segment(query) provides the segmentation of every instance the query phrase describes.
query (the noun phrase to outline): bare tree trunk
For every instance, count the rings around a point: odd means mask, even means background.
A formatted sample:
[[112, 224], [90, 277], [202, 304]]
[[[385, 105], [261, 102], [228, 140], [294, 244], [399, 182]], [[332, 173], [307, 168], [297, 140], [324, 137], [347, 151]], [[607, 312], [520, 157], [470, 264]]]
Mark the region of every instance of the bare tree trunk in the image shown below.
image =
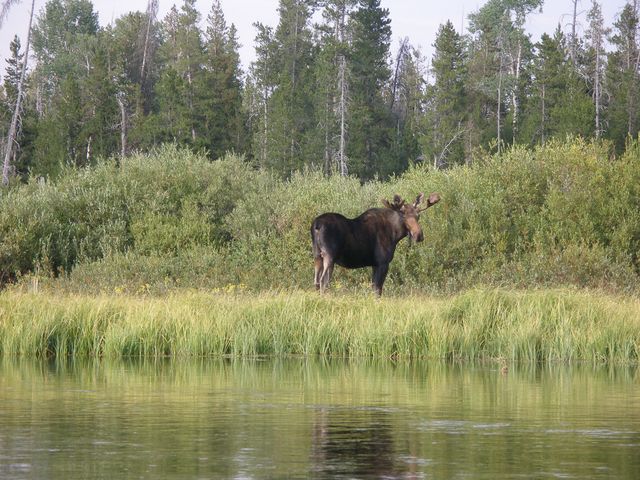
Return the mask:
[[340, 59], [339, 68], [340, 94], [340, 132], [339, 155], [338, 154], [339, 162], [340, 175], [345, 176], [349, 173], [348, 172], [346, 157], [346, 120], [347, 98], [346, 71], [346, 59], [344, 55], [341, 55]]
[[84, 165], [90, 165], [90, 161], [92, 153], [92, 136], [91, 134], [88, 138], [87, 142], [86, 153], [86, 164]]
[[143, 47], [143, 55], [140, 74], [141, 85], [144, 81], [149, 52], [149, 48], [151, 29], [154, 20], [157, 14], [158, 8], [158, 0], [149, 0], [148, 2], [146, 14], [147, 16], [147, 21], [145, 37]]
[[263, 128], [262, 148], [262, 165], [266, 165], [267, 159], [267, 151], [268, 129], [268, 101], [269, 97], [267, 87], [264, 87], [263, 96]]
[[498, 152], [502, 151], [501, 150], [501, 113], [502, 91], [502, 76], [503, 78], [502, 66], [500, 67], [499, 76], [497, 94], [497, 108], [496, 112], [497, 124], [497, 144]]
[[596, 139], [600, 139], [601, 135], [601, 121], [600, 117], [601, 111], [601, 89], [600, 68], [601, 54], [599, 50], [596, 50], [595, 68], [594, 77], [594, 86], [595, 108], [595, 129]]
[[395, 104], [398, 86], [398, 80], [401, 64], [406, 51], [408, 47], [409, 38], [405, 37], [401, 41], [399, 49], [397, 56], [396, 61], [394, 76], [392, 84], [391, 102], [390, 108], [392, 111]]
[[517, 57], [515, 67], [515, 73], [516, 85], [512, 93], [512, 99], [513, 117], [512, 121], [513, 137], [513, 142], [515, 145], [518, 131], [519, 107], [518, 89], [521, 70], [522, 52], [522, 45], [521, 40], [518, 40], [518, 46]]
[[541, 115], [541, 142], [543, 146], [546, 140], [545, 136], [546, 122], [546, 86], [544, 83], [542, 86], [542, 93], [541, 98], [542, 96]]
[[121, 127], [120, 131], [121, 141], [121, 158], [125, 157], [127, 153], [127, 117], [126, 106], [124, 98], [125, 96], [123, 92], [119, 92], [116, 96], [118, 104], [120, 109], [121, 117]]
[[[34, 8], [35, 0], [32, 0], [24, 58], [18, 88], [16, 103], [7, 137], [3, 167], [2, 185], [7, 186], [9, 182], [9, 178], [10, 160], [12, 155], [14, 144], [16, 141], [17, 132], [23, 94], [24, 83], [28, 61], [30, 45], [32, 23], [34, 12]], [[8, 2], [3, 5], [3, 13], [8, 4], [12, 2]]]
[[577, 62], [577, 35], [576, 31], [577, 27], [577, 5], [579, 0], [573, 0], [572, 28], [570, 40], [569, 51], [570, 57], [574, 66], [576, 66]]

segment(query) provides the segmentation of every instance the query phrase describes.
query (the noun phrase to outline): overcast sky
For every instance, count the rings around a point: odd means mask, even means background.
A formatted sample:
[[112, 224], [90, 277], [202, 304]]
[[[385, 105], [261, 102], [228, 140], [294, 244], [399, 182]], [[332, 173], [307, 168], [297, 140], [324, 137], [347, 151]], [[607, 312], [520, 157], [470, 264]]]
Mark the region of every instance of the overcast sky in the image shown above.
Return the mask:
[[[482, 0], [381, 0], [382, 7], [389, 9], [392, 22], [392, 54], [396, 49], [400, 38], [409, 37], [411, 45], [421, 48], [423, 54], [430, 60], [433, 52], [432, 44], [439, 25], [450, 19], [459, 31], [466, 27], [468, 14], [477, 10], [486, 2]], [[253, 42], [255, 35], [254, 22], [258, 21], [276, 27], [278, 19], [277, 10], [278, 0], [220, 0], [228, 24], [234, 23], [238, 30], [239, 40], [242, 45], [241, 55], [245, 68], [254, 57]], [[572, 9], [572, 0], [546, 0], [542, 13], [535, 12], [530, 15], [527, 28], [536, 42], [542, 33], [552, 33], [560, 22], [566, 32]], [[0, 31], [0, 58], [4, 66], [4, 60], [9, 54], [9, 43], [15, 34], [19, 35], [24, 46], [30, 4], [29, 0], [24, 0], [12, 8]], [[146, 9], [147, 0], [93, 0], [94, 8], [99, 14], [100, 24], [105, 26], [126, 12]], [[625, 4], [626, 0], [600, 0], [607, 25], [611, 26]], [[163, 18], [173, 4], [182, 5], [182, 0], [160, 0], [159, 20]], [[587, 25], [586, 12], [591, 4], [591, 0], [579, 0], [580, 20], [583, 30]], [[201, 14], [203, 24], [211, 9], [212, 0], [197, 0], [197, 6]], [[40, 12], [47, 0], [36, 0], [36, 11]]]

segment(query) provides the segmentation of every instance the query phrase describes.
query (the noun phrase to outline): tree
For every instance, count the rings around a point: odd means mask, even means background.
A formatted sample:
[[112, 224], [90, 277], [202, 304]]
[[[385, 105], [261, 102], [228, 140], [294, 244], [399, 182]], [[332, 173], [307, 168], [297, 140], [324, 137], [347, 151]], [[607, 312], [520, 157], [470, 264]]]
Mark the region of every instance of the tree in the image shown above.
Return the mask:
[[380, 8], [380, 0], [361, 0], [359, 8], [353, 13], [351, 21], [352, 44], [349, 59], [351, 66], [351, 108], [348, 118], [350, 128], [349, 143], [347, 151], [352, 164], [351, 171], [366, 179], [378, 174], [385, 176], [398, 170], [395, 160], [390, 158], [393, 130], [393, 121], [388, 103], [384, 101], [383, 89], [390, 76], [390, 70], [388, 64], [391, 29], [388, 9]]
[[204, 56], [201, 34], [198, 24], [200, 15], [195, 7], [195, 0], [185, 0], [179, 12], [174, 5], [163, 21], [164, 42], [160, 49], [161, 61], [164, 65], [156, 91], [158, 99], [160, 121], [163, 126], [162, 140], [174, 140], [181, 144], [202, 147], [206, 145], [199, 100], [202, 68]]
[[455, 30], [453, 24], [449, 21], [439, 27], [434, 44], [435, 51], [432, 61], [432, 71], [434, 82], [430, 89], [430, 107], [426, 114], [427, 125], [423, 139], [423, 150], [426, 157], [433, 160], [434, 165], [441, 166], [463, 163], [465, 159], [464, 136], [467, 120], [465, 83], [467, 79], [467, 74], [463, 39]]
[[619, 151], [623, 149], [628, 138], [636, 136], [640, 128], [640, 109], [637, 104], [640, 99], [640, 49], [638, 43], [638, 25], [639, 19], [637, 6], [627, 3], [623, 9], [618, 20], [614, 24], [614, 29], [610, 41], [614, 49], [608, 56], [607, 80], [610, 90], [616, 93], [609, 98], [608, 109], [609, 136], [614, 140]]
[[588, 13], [589, 25], [586, 35], [588, 50], [588, 56], [590, 60], [588, 67], [588, 72], [593, 91], [593, 97], [595, 112], [595, 119], [594, 123], [595, 131], [595, 135], [598, 140], [601, 136], [604, 128], [603, 123], [603, 83], [605, 64], [605, 42], [607, 31], [604, 26], [604, 20], [600, 6], [596, 0], [593, 0], [591, 8]]
[[310, 141], [315, 149], [310, 155], [316, 158], [322, 157], [324, 174], [337, 173], [344, 176], [349, 173], [349, 160], [347, 154], [348, 128], [347, 117], [350, 106], [350, 67], [348, 58], [349, 48], [349, 38], [348, 19], [356, 4], [357, 0], [326, 0], [323, 4], [322, 17], [323, 21], [318, 27], [318, 52], [314, 66], [314, 97], [316, 120], [318, 134], [312, 134]]
[[394, 124], [392, 150], [392, 158], [395, 158], [395, 171], [401, 171], [406, 169], [411, 161], [417, 160], [420, 153], [419, 139], [423, 113], [423, 107], [425, 96], [425, 74], [424, 59], [418, 50], [409, 44], [409, 38], [405, 38], [400, 42], [400, 46], [395, 60], [394, 71], [390, 88], [390, 108]]
[[252, 142], [254, 149], [253, 155], [261, 166], [266, 167], [270, 165], [270, 159], [268, 146], [271, 129], [271, 112], [269, 106], [271, 98], [276, 87], [275, 46], [272, 28], [259, 23], [254, 24], [258, 32], [255, 39], [256, 59], [251, 65], [245, 91], [245, 109], [248, 117], [249, 129], [253, 136]]
[[215, 159], [228, 151], [242, 151], [245, 138], [242, 105], [240, 60], [235, 26], [227, 27], [223, 12], [219, 0], [215, 0], [207, 20], [207, 27], [205, 35], [205, 64], [202, 79], [204, 83], [202, 99], [204, 110], [202, 115], [204, 119], [207, 138], [207, 147]]
[[35, 74], [40, 97], [42, 97], [39, 114], [44, 115], [65, 78], [72, 74], [78, 77], [85, 75], [91, 66], [88, 53], [85, 49], [87, 37], [95, 36], [99, 29], [97, 13], [93, 11], [93, 4], [88, 0], [49, 0], [38, 17], [33, 30], [33, 45], [37, 66]]
[[279, 0], [279, 22], [273, 37], [275, 80], [275, 87], [269, 101], [271, 131], [268, 140], [268, 155], [273, 166], [284, 175], [289, 175], [292, 171], [302, 168], [307, 161], [306, 157], [308, 134], [314, 130], [313, 120], [315, 117], [312, 90], [313, 80], [314, 53], [310, 23], [314, 7], [315, 0]]
[[[475, 75], [474, 88], [478, 93], [479, 107], [476, 118], [478, 122], [490, 117], [492, 112], [495, 117], [495, 138], [499, 149], [505, 138], [503, 134], [504, 125], [503, 121], [507, 110], [510, 109], [512, 120], [511, 141], [517, 134], [521, 101], [520, 94], [522, 90], [519, 86], [523, 63], [523, 57], [530, 48], [528, 36], [523, 32], [527, 14], [542, 5], [542, 0], [489, 0], [484, 6], [470, 16], [470, 30], [474, 37], [472, 53], [472, 61], [475, 65], [472, 71]], [[507, 98], [510, 102], [510, 106], [507, 105]]]
[[15, 106], [9, 128], [5, 145], [2, 180], [3, 186], [7, 186], [9, 182], [10, 164], [13, 153], [14, 145], [16, 141], [19, 125], [23, 93], [30, 47], [32, 22], [34, 13], [34, 8], [35, 0], [32, 0], [28, 28], [26, 47], [20, 75], [16, 89], [16, 93]]

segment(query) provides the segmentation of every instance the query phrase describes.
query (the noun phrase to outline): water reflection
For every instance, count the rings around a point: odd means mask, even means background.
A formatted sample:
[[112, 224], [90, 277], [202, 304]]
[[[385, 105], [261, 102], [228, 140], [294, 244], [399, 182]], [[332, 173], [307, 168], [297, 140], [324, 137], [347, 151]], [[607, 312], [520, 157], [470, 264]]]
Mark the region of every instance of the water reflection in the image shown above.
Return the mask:
[[376, 408], [371, 409], [363, 408], [359, 409], [319, 409], [314, 420], [313, 443], [313, 471], [335, 478], [399, 478], [403, 472], [396, 461], [397, 456], [394, 447], [393, 422], [390, 414], [382, 409]]
[[434, 362], [417, 363], [295, 359], [139, 360], [119, 361], [35, 361], [0, 359], [0, 479], [150, 478], [450, 478], [467, 476], [473, 478], [554, 477], [585, 478], [636, 478], [640, 467], [640, 384], [636, 367], [613, 368], [511, 366], [505, 376], [496, 365], [456, 365]]

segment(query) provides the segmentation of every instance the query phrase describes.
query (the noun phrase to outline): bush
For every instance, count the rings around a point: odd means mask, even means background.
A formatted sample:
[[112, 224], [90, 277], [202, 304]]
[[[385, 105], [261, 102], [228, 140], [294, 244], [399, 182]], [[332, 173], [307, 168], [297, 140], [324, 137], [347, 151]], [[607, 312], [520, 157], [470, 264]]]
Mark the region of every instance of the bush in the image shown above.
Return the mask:
[[[392, 292], [412, 290], [456, 291], [479, 284], [530, 286], [572, 285], [637, 291], [640, 264], [640, 147], [633, 143], [623, 157], [613, 159], [609, 145], [575, 140], [564, 143], [555, 142], [530, 150], [517, 146], [500, 155], [480, 157], [475, 164], [438, 172], [426, 166], [413, 167], [403, 175], [383, 183], [377, 181], [361, 184], [356, 178], [326, 177], [314, 170], [296, 173], [288, 181], [254, 169], [234, 155], [215, 162], [169, 145], [150, 155], [139, 155], [125, 161], [119, 170], [112, 162], [82, 172], [69, 172], [57, 183], [26, 185], [4, 195], [0, 217], [0, 266], [5, 277], [34, 271], [69, 274], [57, 285], [100, 290], [100, 285], [136, 292], [142, 284], [159, 293], [175, 287], [213, 288], [240, 283], [251, 289], [311, 288], [313, 271], [309, 230], [313, 217], [325, 211], [337, 211], [351, 218], [397, 193], [412, 200], [418, 192], [439, 191], [443, 200], [421, 216], [426, 241], [421, 246], [400, 242], [385, 287]], [[336, 287], [368, 288], [370, 270], [348, 271], [338, 268], [335, 273]]]

